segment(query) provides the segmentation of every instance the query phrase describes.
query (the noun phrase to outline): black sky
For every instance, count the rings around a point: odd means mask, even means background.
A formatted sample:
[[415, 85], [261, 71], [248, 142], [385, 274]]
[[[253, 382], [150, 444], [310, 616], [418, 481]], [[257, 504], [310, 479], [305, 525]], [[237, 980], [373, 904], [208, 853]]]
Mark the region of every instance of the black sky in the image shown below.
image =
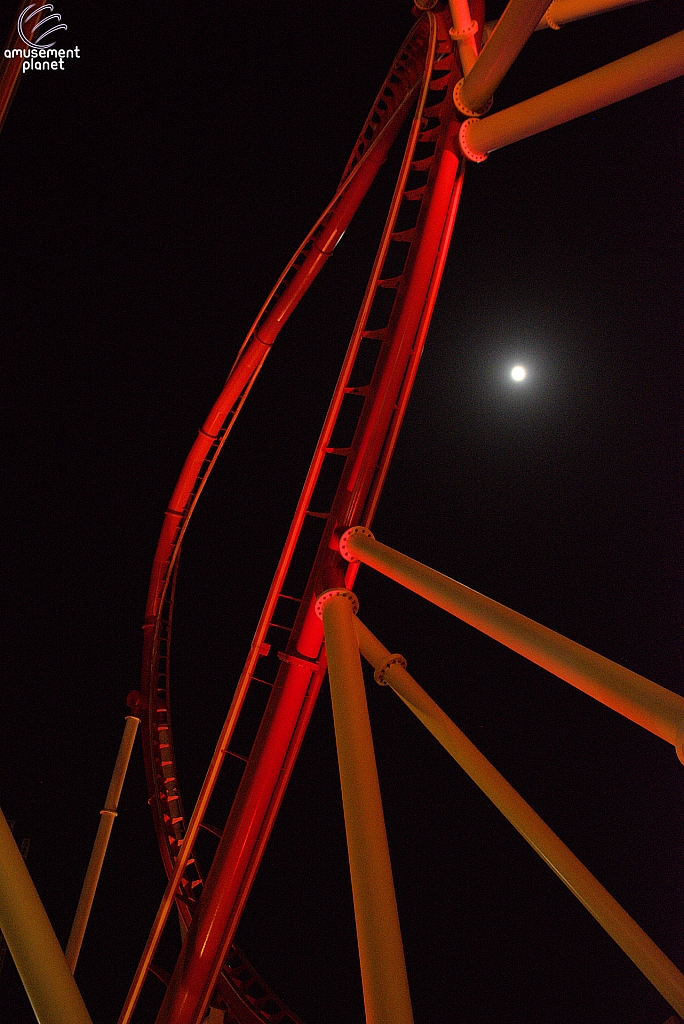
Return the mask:
[[[409, 5], [392, 0], [338, 4], [117, 5], [115, 9], [60, 0], [58, 8], [81, 55], [62, 72], [25, 74], [0, 140], [5, 521], [2, 720], [0, 805], [31, 843], [28, 863], [60, 939], [66, 939], [123, 725], [126, 692], [138, 685], [141, 625], [151, 560], [164, 509], [186, 453], [261, 303], [287, 260], [330, 197], [392, 57], [412, 24]], [[404, 430], [373, 529], [377, 537], [679, 693], [682, 689], [680, 565], [682, 328], [682, 80], [498, 152], [468, 172], [444, 282]], [[662, 1024], [672, 1011], [390, 692], [370, 682], [368, 690], [417, 1024], [462, 1020], [476, 1024]], [[676, 963], [684, 970], [681, 766], [671, 748], [507, 651], [362, 569], [357, 586], [363, 619], [470, 736]], [[202, 499], [184, 546], [175, 621], [173, 717], [185, 805], [195, 796], [259, 615], [363, 291], [391, 186], [391, 160], [331, 262], [276, 344]], [[345, 1024], [363, 1018], [329, 701], [324, 690], [238, 937], [249, 958], [307, 1024]], [[136, 749], [77, 977], [96, 1024], [115, 1023], [164, 883], [149, 816], [140, 749]], [[496, 95], [497, 110], [683, 28], [679, 5], [656, 0], [533, 38]], [[33, 1019], [8, 961], [0, 978], [0, 1022], [17, 1024]], [[526, 361], [534, 373], [517, 389], [504, 378], [511, 361]], [[162, 989], [151, 981], [138, 1021], [151, 1020]], [[5, 6], [0, 27], [5, 39], [14, 11]], [[174, 937], [159, 959], [172, 967]]]

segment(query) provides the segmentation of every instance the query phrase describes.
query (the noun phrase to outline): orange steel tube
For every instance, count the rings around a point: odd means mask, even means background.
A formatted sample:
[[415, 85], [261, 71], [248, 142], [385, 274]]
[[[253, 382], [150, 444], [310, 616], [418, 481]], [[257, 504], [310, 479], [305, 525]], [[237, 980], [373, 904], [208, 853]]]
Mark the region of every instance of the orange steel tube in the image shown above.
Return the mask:
[[607, 932], [680, 1016], [684, 1016], [684, 977], [678, 969], [603, 886], [410, 675], [402, 664], [396, 661], [390, 662], [393, 656], [358, 618], [354, 623], [361, 653], [382, 674], [381, 682], [390, 686], [417, 717]]
[[2, 811], [0, 809], [0, 927], [39, 1024], [93, 1024], [42, 903]]
[[126, 716], [124, 732], [120, 745], [104, 807], [100, 812], [100, 821], [74, 919], [65, 952], [67, 963], [71, 972], [75, 970], [99, 880], [115, 817], [140, 719], [134, 716]]
[[490, 152], [666, 82], [684, 74], [684, 30], [609, 64], [481, 120], [469, 120], [461, 127], [461, 136], [466, 154], [475, 159], [481, 159]]
[[367, 1024], [413, 1024], [413, 1018], [389, 853], [358, 643], [354, 623], [354, 594], [345, 590], [331, 590], [322, 596], [321, 602], [345, 822]]
[[468, 0], [449, 0], [449, 6], [453, 24], [452, 35], [457, 44], [462, 71], [464, 76], [468, 74], [476, 62], [478, 55], [476, 40], [476, 33], [479, 26], [472, 18]]
[[547, 0], [510, 0], [486, 44], [481, 51], [474, 65], [463, 81], [461, 88], [461, 98], [465, 107], [473, 111], [481, 110], [486, 105], [536, 27], [549, 4]]
[[340, 550], [348, 560], [360, 560], [508, 647], [673, 745], [682, 761], [682, 733], [684, 729], [684, 698], [532, 620], [375, 540], [369, 530], [356, 527], [344, 534], [340, 542]]
[[553, 0], [536, 29], [558, 28], [566, 24], [598, 14], [644, 2], [644, 0]]

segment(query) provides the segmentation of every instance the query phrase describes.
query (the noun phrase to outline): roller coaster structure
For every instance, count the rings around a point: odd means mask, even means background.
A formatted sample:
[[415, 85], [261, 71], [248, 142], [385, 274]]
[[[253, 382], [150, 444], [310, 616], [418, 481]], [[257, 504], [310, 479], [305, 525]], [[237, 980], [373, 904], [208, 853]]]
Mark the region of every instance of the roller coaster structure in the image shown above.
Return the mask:
[[[412, 1019], [377, 787], [359, 683], [358, 648], [375, 667], [377, 680], [394, 688], [639, 966], [678, 1012], [684, 1011], [684, 979], [608, 895], [512, 791], [408, 677], [402, 657], [391, 654], [351, 618], [354, 582], [360, 561], [366, 561], [670, 742], [682, 759], [683, 699], [484, 599], [377, 544], [370, 531], [418, 367], [448, 251], [466, 165], [511, 142], [683, 73], [683, 32], [632, 61], [534, 106], [486, 117], [492, 92], [541, 18], [553, 29], [563, 20], [563, 0], [556, 7], [511, 1], [483, 50], [484, 4], [425, 4], [383, 84], [333, 198], [284, 271], [256, 319], [186, 461], [170, 501], [153, 566], [145, 619], [142, 686], [128, 698], [132, 716], [140, 718], [151, 808], [169, 884], [119, 1024], [129, 1021], [171, 908], [177, 906], [186, 938], [157, 1020], [161, 1024], [198, 1024], [202, 1019], [284, 1024], [297, 1019], [263, 983], [234, 943], [235, 932], [288, 783], [329, 661], [367, 1020], [408, 1024]], [[333, 251], [409, 116], [408, 140], [386, 224], [359, 315], [280, 560], [201, 793], [188, 821], [181, 805], [170, 720], [169, 659], [173, 607], [181, 544], [197, 501], [277, 335]], [[245, 764], [209, 875], [204, 879], [192, 854], [215, 784], [227, 759]], [[247, 755], [230, 745], [250, 693], [264, 688], [271, 694]], [[304, 579], [299, 565], [316, 548]]]

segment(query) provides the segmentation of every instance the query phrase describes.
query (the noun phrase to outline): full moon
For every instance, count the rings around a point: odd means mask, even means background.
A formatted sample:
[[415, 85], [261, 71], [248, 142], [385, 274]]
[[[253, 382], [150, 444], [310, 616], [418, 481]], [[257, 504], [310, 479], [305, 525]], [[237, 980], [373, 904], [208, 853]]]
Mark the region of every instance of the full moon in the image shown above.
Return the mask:
[[511, 372], [511, 376], [514, 381], [519, 382], [525, 379], [527, 372], [524, 366], [520, 365], [517, 365], [512, 368]]

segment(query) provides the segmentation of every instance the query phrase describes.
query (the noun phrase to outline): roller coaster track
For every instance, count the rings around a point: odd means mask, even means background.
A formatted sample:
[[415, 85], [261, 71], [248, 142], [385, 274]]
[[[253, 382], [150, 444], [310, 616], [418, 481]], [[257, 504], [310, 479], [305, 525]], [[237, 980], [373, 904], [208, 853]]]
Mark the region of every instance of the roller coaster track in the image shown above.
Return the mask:
[[[223, 389], [201, 429], [184, 466], [168, 507], [154, 561], [146, 611], [141, 694], [130, 701], [144, 719], [143, 743], [151, 806], [162, 857], [170, 876], [187, 832], [179, 791], [169, 712], [170, 644], [174, 597], [182, 539], [200, 494], [274, 340], [334, 248], [374, 178], [423, 84], [397, 186], [366, 294], [276, 574], [230, 708], [221, 739], [220, 762], [228, 755], [244, 763], [243, 779], [230, 816], [234, 820], [255, 773], [266, 760], [261, 749], [268, 734], [274, 706], [284, 691], [298, 690], [298, 712], [289, 727], [290, 736], [258, 841], [244, 870], [240, 894], [232, 911], [231, 939], [219, 957], [224, 969], [211, 980], [220, 1002], [238, 1022], [296, 1020], [259, 977], [232, 942], [232, 935], [287, 783], [326, 668], [320, 623], [313, 615], [314, 582], [323, 571], [332, 532], [344, 522], [372, 520], [418, 364], [446, 254], [462, 177], [451, 150], [451, 188], [444, 189], [444, 152], [458, 128], [449, 99], [459, 69], [444, 16], [422, 15], [402, 46], [368, 116], [332, 200], [280, 276], [243, 343]], [[229, 747], [250, 689], [267, 685], [274, 693], [248, 758]], [[176, 894], [180, 916], [189, 928], [205, 885], [191, 850], [185, 850], [185, 865]], [[288, 574], [298, 550], [311, 545], [311, 527], [320, 534], [319, 554], [304, 589]], [[348, 428], [351, 408], [356, 424], [353, 442], [334, 439], [342, 408]], [[337, 497], [324, 509], [315, 506], [337, 477]], [[351, 380], [374, 361], [376, 369], [360, 384]], [[435, 193], [439, 192], [442, 206], [436, 214]], [[426, 263], [426, 243], [433, 253]]]
[[[423, 11], [390, 70], [330, 203], [283, 272], [256, 319], [186, 461], [168, 507], [154, 561], [146, 611], [141, 694], [131, 694], [131, 705], [144, 722], [142, 734], [150, 801], [169, 884], [118, 1024], [128, 1024], [147, 971], [156, 972], [151, 960], [174, 898], [186, 933], [155, 1024], [200, 1024], [211, 1005], [236, 1024], [296, 1024], [297, 1018], [274, 995], [234, 944], [236, 931], [300, 749], [327, 667], [320, 601], [350, 598], [359, 563], [342, 556], [339, 540], [351, 529], [369, 532], [394, 451], [432, 317], [461, 194], [466, 157], [479, 162], [498, 147], [593, 108], [679, 75], [684, 57], [679, 35], [515, 107], [481, 122], [472, 114], [483, 112], [506, 67], [545, 11], [543, 0], [517, 6], [479, 58], [484, 0], [470, 4], [466, 22], [456, 2], [452, 8], [422, 0]], [[334, 249], [386, 157], [415, 99], [416, 105], [393, 197], [362, 304], [271, 586], [191, 819], [186, 821], [180, 800], [170, 718], [169, 665], [172, 616], [180, 551], [185, 531], [206, 481], [276, 337]], [[214, 828], [204, 817], [226, 759], [239, 766], [240, 776], [223, 829]], [[215, 833], [219, 843], [206, 879], [201, 875], [193, 850], [201, 827]], [[678, 1005], [681, 975], [666, 957], [655, 985]], [[394, 1020], [396, 979], [403, 969], [403, 953], [384, 974], [387, 993], [383, 1019]], [[652, 981], [650, 941], [629, 918], [624, 940], [604, 925], [627, 951], [636, 934], [643, 941], [645, 973]], [[329, 640], [334, 683], [354, 642], [342, 657], [333, 628], [334, 610]], [[366, 835], [369, 817], [359, 817], [351, 833]], [[368, 754], [357, 752], [348, 764], [354, 774]], [[378, 949], [378, 938], [364, 937], [364, 949]], [[383, 921], [386, 902], [373, 909]], [[364, 775], [364, 790], [378, 784]], [[409, 1001], [403, 1019], [412, 1020]], [[465, 77], [463, 67], [476, 58]], [[259, 705], [258, 728], [252, 723]], [[544, 121], [535, 104], [543, 104]]]
[[[147, 719], [146, 766], [157, 832], [167, 871], [175, 859], [177, 847], [184, 835], [182, 806], [176, 784], [175, 765], [168, 707], [170, 638], [177, 569], [183, 537], [201, 493], [250, 390], [277, 335], [329, 257], [381, 165], [407, 113], [422, 76], [426, 38], [425, 22], [420, 20], [406, 40], [385, 81], [352, 154], [336, 194], [287, 265], [257, 316], [238, 354], [223, 389], [203, 425], [188, 456], [166, 512], [154, 560], [146, 608], [142, 678], [142, 699]], [[197, 879], [186, 879], [183, 886], [186, 898], [191, 898]]]
[[[350, 600], [360, 557], [431, 601], [675, 745], [681, 761], [683, 699], [586, 649], [379, 543], [370, 533], [422, 355], [449, 248], [468, 159], [479, 162], [496, 149], [589, 111], [588, 102], [613, 102], [684, 73], [684, 32], [482, 121], [473, 115], [486, 112], [506, 56], [515, 59], [513, 42], [533, 31], [543, 13], [548, 26], [558, 28], [541, 0], [512, 0], [517, 12], [480, 56], [485, 0], [458, 1], [416, 0], [416, 22], [394, 61], [361, 132], [332, 199], [281, 274], [240, 347], [225, 384], [190, 450], [166, 511], [152, 569], [145, 614], [141, 690], [129, 694], [129, 707], [140, 717], [150, 806], [169, 884], [118, 1024], [130, 1022], [145, 976], [155, 974], [167, 987], [155, 1024], [199, 1024], [220, 1018], [233, 1024], [301, 1024], [234, 944], [236, 931], [290, 779], [328, 666], [322, 617], [328, 639], [335, 724], [339, 744], [336, 689], [354, 655], [358, 687], [344, 695], [349, 705], [366, 705], [357, 639], [366, 635], [364, 653], [380, 674], [404, 671], [401, 655], [390, 655], [362, 624], [353, 625]], [[181, 547], [196, 504], [275, 340], [329, 258], [368, 191], [412, 110], [406, 144], [389, 210], [362, 303], [270, 588], [191, 819], [183, 811], [171, 723], [171, 633]], [[684, 977], [478, 752], [444, 714], [425, 702], [412, 708], [472, 778], [488, 776], [478, 784], [679, 1012], [684, 1013]], [[172, 975], [151, 962], [173, 904], [179, 915], [184, 942]], [[205, 818], [218, 778], [229, 762], [239, 774], [222, 829]], [[349, 779], [372, 755], [372, 746], [350, 745], [340, 760], [343, 802], [350, 792]], [[352, 822], [344, 802], [354, 888], [353, 840], [360, 835], [368, 848], [381, 845], [367, 815]], [[0, 65], [0, 128], [18, 83], [18, 63]], [[205, 878], [194, 853], [201, 827], [219, 841]], [[381, 963], [388, 1000], [381, 1020], [394, 1024], [398, 971]], [[358, 927], [362, 970], [369, 947], [376, 961], [386, 961], [389, 943], [363, 940]], [[374, 892], [368, 901], [377, 922], [387, 916]], [[355, 794], [370, 788], [371, 774], [357, 773]], [[344, 760], [352, 765], [345, 796]], [[599, 6], [620, 6], [620, 0], [595, 0]], [[409, 676], [412, 694], [426, 696]], [[404, 1024], [412, 1020], [408, 996]], [[468, 101], [467, 86], [481, 102]]]

